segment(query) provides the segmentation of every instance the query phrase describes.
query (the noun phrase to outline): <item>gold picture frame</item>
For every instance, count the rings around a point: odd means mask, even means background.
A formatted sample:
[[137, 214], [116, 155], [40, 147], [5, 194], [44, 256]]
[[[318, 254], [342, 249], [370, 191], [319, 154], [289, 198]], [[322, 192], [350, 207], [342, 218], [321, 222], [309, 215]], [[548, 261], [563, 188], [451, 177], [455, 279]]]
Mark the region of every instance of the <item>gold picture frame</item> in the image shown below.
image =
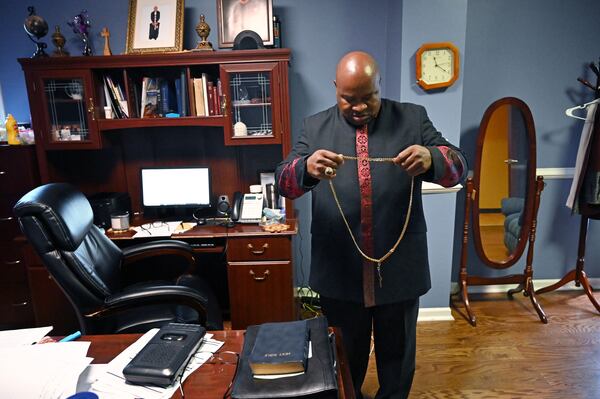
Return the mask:
[[165, 52], [175, 52], [182, 51], [183, 45], [184, 5], [184, 0], [129, 0], [129, 11], [126, 50], [126, 54]]
[[217, 0], [217, 15], [219, 48], [230, 48], [234, 46], [234, 38], [241, 32], [247, 30], [251, 30], [257, 33], [263, 41], [263, 45], [268, 46], [274, 44], [273, 35], [273, 11], [272, 0]]

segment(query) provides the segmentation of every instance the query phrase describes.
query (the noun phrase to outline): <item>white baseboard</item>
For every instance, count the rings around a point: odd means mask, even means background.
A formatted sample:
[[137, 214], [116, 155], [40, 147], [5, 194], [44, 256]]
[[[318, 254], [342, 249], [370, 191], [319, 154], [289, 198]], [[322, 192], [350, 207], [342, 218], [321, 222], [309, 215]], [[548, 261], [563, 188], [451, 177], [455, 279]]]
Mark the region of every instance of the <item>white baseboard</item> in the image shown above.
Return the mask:
[[574, 177], [575, 169], [574, 167], [569, 167], [565, 168], [536, 168], [536, 176], [543, 176], [544, 180], [555, 179], [570, 179]]
[[439, 321], [454, 321], [451, 311], [450, 307], [432, 307], [430, 308], [419, 308], [418, 322]]
[[[454, 321], [450, 307], [428, 307], [430, 308], [420, 307], [418, 317], [418, 322], [437, 321]], [[504, 293], [511, 289], [515, 288], [516, 284], [499, 284], [497, 285], [469, 286], [468, 291], [473, 294], [480, 293]], [[555, 284], [560, 279], [534, 279], [533, 283], [536, 290]], [[581, 290], [581, 287], [576, 287], [573, 281], [559, 288], [560, 291], [573, 290]], [[588, 278], [591, 286], [600, 287], [600, 278]], [[303, 296], [315, 296], [314, 292], [304, 288], [300, 290]], [[459, 287], [458, 283], [454, 282], [451, 285], [451, 294], [458, 293]]]
[[[450, 307], [432, 307], [430, 308], [420, 308], [418, 316], [418, 322], [429, 321], [453, 321], [454, 319], [451, 313]], [[311, 290], [306, 287], [295, 287], [295, 291], [297, 296], [308, 297], [316, 297], [317, 293]]]
[[[516, 287], [516, 284], [499, 284], [497, 285], [469, 286], [468, 291], [470, 293], [502, 293]], [[534, 288], [537, 290], [551, 285], [557, 283], [560, 279], [534, 279], [533, 282]], [[573, 290], [581, 290], [581, 287], [576, 287], [574, 282], [572, 281], [557, 289], [560, 291]], [[600, 278], [587, 278], [592, 286], [600, 287]], [[453, 282], [451, 285], [451, 293], [454, 294], [459, 291], [459, 286], [457, 282]]]

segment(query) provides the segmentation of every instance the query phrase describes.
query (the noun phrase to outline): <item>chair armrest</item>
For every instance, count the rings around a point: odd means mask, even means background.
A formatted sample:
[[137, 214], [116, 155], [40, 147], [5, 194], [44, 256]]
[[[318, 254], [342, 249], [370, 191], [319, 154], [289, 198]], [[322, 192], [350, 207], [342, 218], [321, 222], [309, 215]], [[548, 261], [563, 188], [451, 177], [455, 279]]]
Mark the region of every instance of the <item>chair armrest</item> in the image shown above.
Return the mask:
[[174, 240], [158, 240], [127, 247], [122, 249], [123, 257], [123, 261], [122, 265], [125, 266], [139, 261], [146, 258], [166, 255], [179, 256], [185, 258], [192, 269], [195, 265], [195, 260], [192, 247], [188, 244], [182, 241]]
[[124, 291], [106, 298], [104, 302], [105, 308], [99, 310], [85, 315], [87, 317], [101, 317], [116, 313], [122, 310], [138, 306], [152, 304], [164, 304], [169, 302], [189, 306], [198, 312], [201, 324], [205, 325], [207, 314], [207, 299], [197, 291], [191, 288], [183, 286], [166, 285], [143, 287], [128, 291]]

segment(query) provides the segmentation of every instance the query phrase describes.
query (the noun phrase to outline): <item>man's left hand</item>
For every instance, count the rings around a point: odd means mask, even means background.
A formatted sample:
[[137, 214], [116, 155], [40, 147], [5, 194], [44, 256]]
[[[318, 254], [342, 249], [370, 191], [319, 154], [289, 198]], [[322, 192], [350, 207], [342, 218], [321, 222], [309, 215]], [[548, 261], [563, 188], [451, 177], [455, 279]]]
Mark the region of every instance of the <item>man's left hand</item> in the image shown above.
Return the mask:
[[401, 166], [411, 176], [416, 176], [425, 173], [431, 168], [432, 160], [430, 151], [426, 147], [418, 145], [413, 145], [401, 151], [394, 159], [393, 162], [397, 165]]

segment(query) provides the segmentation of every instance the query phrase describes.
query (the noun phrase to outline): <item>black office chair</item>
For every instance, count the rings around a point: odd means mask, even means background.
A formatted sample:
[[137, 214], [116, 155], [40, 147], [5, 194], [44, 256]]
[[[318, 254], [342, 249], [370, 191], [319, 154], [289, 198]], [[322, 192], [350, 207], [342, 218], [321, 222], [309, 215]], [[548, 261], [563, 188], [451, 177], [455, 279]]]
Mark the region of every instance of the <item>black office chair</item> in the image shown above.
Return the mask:
[[193, 251], [187, 243], [173, 240], [161, 240], [138, 245], [121, 250], [93, 223], [93, 213], [87, 198], [73, 186], [65, 183], [51, 183], [34, 189], [22, 197], [13, 208], [24, 234], [40, 256], [47, 269], [71, 302], [76, 312], [82, 333], [90, 334], [144, 332], [152, 328], [159, 327], [169, 322], [198, 323], [205, 325], [209, 329], [222, 329], [222, 318], [216, 298], [209, 286], [198, 276], [182, 275], [174, 282], [143, 282], [126, 286], [122, 282], [122, 270], [132, 258], [138, 260], [151, 254], [162, 255], [169, 253], [193, 260]]

